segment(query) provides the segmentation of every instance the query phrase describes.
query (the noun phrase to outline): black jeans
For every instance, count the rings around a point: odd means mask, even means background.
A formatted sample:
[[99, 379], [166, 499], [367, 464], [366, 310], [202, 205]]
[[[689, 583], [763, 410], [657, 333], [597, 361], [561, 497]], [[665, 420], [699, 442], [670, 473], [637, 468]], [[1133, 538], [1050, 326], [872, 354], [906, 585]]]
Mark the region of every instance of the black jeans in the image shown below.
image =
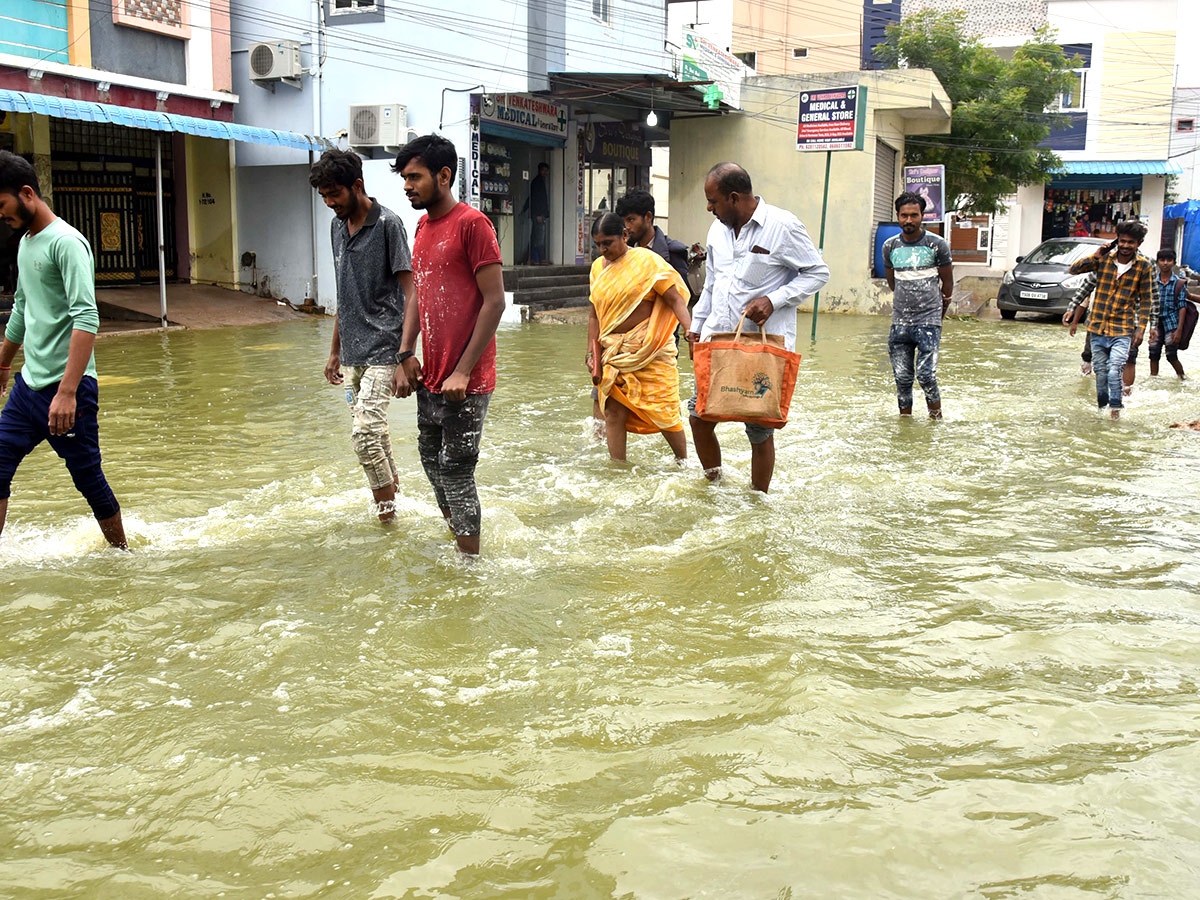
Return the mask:
[[490, 394], [468, 394], [462, 402], [452, 402], [422, 386], [417, 393], [418, 448], [423, 467], [434, 491], [439, 507], [450, 514], [450, 525], [456, 536], [479, 536], [481, 529], [481, 510], [474, 476]]

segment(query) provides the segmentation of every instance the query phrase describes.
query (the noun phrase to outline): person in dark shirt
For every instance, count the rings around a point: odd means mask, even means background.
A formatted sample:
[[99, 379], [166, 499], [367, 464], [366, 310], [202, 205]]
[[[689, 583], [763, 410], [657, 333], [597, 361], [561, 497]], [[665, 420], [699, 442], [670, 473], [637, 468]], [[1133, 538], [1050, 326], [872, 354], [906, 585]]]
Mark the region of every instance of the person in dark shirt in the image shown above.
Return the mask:
[[546, 242], [550, 209], [548, 184], [549, 164], [539, 163], [537, 170], [538, 174], [530, 183], [530, 191], [523, 211], [528, 210], [532, 217], [532, 223], [530, 253], [530, 264], [541, 265], [547, 264]]
[[655, 203], [653, 196], [647, 191], [635, 189], [629, 191], [617, 202], [615, 211], [624, 221], [627, 231], [627, 237], [631, 246], [649, 248], [668, 262], [688, 284], [688, 247], [681, 242], [670, 238], [654, 223]]

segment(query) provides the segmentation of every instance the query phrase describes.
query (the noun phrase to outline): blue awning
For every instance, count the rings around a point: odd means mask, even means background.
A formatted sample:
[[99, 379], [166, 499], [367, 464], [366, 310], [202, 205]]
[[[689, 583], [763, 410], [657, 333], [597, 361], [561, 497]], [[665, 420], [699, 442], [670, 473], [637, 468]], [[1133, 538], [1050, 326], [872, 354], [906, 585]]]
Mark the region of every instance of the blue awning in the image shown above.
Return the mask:
[[0, 89], [0, 110], [19, 113], [29, 113], [81, 121], [106, 123], [161, 132], [176, 132], [211, 138], [277, 146], [320, 152], [333, 146], [329, 140], [320, 137], [175, 114], [25, 92]]
[[1177, 163], [1167, 160], [1089, 160], [1087, 161], [1065, 161], [1060, 171], [1068, 175], [1178, 175], [1184, 171]]

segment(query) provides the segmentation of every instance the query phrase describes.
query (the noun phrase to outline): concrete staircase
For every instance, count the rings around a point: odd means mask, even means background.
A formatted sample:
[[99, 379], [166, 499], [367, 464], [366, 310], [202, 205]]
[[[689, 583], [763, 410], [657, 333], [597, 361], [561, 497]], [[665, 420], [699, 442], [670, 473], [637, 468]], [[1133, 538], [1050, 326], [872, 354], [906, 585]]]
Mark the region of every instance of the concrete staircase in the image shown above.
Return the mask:
[[514, 293], [514, 304], [527, 307], [532, 311], [587, 306], [589, 302], [589, 265], [570, 265], [566, 266], [521, 266], [506, 268], [503, 273], [505, 290]]

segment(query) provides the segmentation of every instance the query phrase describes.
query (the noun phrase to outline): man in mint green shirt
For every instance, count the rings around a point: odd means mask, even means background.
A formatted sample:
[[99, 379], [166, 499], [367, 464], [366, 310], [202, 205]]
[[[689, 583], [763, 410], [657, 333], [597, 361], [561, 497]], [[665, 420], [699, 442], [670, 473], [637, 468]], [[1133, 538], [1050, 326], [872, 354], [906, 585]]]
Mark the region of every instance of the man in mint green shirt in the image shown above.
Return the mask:
[[78, 489], [87, 500], [106, 540], [115, 547], [128, 549], [119, 506], [102, 471], [98, 435], [98, 393], [93, 348], [99, 320], [94, 290], [94, 258], [86, 238], [52, 212], [41, 196], [35, 171], [29, 162], [11, 153], [0, 151], [0, 219], [24, 234], [18, 248], [18, 281], [13, 310], [0, 350], [0, 396], [6, 394], [16, 352], [24, 346], [24, 362], [0, 418], [0, 534], [5, 522], [13, 477], [22, 459], [45, 439], [64, 461]]

